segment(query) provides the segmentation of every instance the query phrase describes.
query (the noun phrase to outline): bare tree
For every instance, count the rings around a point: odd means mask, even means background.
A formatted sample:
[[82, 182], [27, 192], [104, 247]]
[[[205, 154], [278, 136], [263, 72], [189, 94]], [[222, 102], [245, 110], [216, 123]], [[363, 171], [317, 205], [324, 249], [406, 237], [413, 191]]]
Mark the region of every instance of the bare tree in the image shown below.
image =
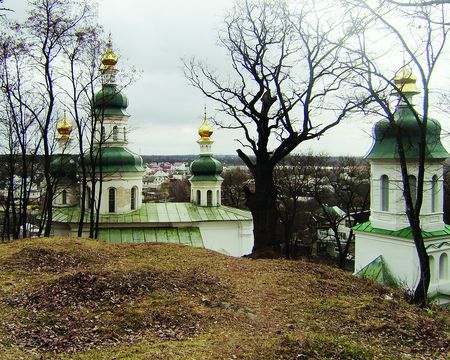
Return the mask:
[[[80, 215], [78, 227], [78, 236], [82, 236], [87, 205], [91, 219], [94, 218], [95, 210], [94, 205], [96, 201], [86, 200], [93, 194], [88, 194], [88, 178], [95, 179], [95, 167], [88, 165], [96, 163], [93, 147], [95, 142], [99, 140], [100, 146], [105, 136], [100, 135], [100, 139], [96, 139], [98, 117], [96, 116], [93, 102], [94, 90], [100, 82], [101, 73], [100, 69], [101, 51], [104, 47], [100, 37], [102, 29], [87, 22], [76, 34], [76, 40], [63, 45], [62, 49], [69, 66], [61, 70], [61, 75], [69, 81], [70, 87], [62, 87], [61, 91], [69, 100], [66, 107], [75, 123], [76, 137], [78, 145], [79, 156], [80, 184], [81, 188], [80, 201]], [[90, 236], [94, 237], [95, 221], [90, 221]]]
[[39, 125], [42, 138], [42, 144], [44, 159], [44, 172], [46, 185], [45, 192], [45, 225], [44, 236], [50, 236], [52, 221], [52, 203], [54, 195], [54, 183], [50, 173], [52, 149], [52, 127], [56, 118], [59, 94], [57, 85], [60, 80], [58, 68], [62, 49], [69, 43], [77, 40], [78, 34], [83, 28], [86, 22], [91, 21], [90, 7], [87, 2], [82, 0], [69, 2], [62, 0], [33, 0], [31, 4], [30, 15], [22, 27], [24, 36], [29, 45], [30, 56], [33, 60], [36, 77], [34, 96], [42, 105], [38, 111], [34, 106], [27, 105], [28, 110], [32, 113]]
[[276, 165], [301, 143], [318, 138], [338, 123], [361, 102], [355, 99], [355, 90], [346, 89], [346, 76], [351, 72], [342, 66], [341, 61], [349, 56], [342, 45], [349, 37], [348, 28], [342, 27], [339, 14], [315, 9], [314, 2], [307, 2], [300, 11], [292, 11], [284, 1], [269, 2], [261, 0], [236, 3], [234, 10], [225, 20], [225, 30], [219, 35], [220, 42], [229, 54], [234, 77], [221, 77], [202, 63], [194, 60], [185, 61], [185, 74], [191, 84], [199, 89], [207, 97], [217, 102], [220, 110], [228, 116], [229, 121], [224, 120], [219, 123], [225, 128], [240, 130], [244, 138], [238, 141], [242, 147], [236, 151], [252, 174], [255, 182], [255, 190], [245, 189], [246, 203], [252, 213], [254, 226], [254, 241], [253, 256], [269, 256], [279, 252], [279, 241], [276, 237], [277, 211], [276, 201], [277, 192], [272, 173]]
[[24, 105], [25, 100], [29, 100], [29, 87], [26, 76], [27, 60], [27, 50], [25, 44], [17, 37], [4, 35], [0, 45], [0, 80], [1, 100], [3, 107], [2, 129], [5, 135], [2, 139], [7, 139], [7, 164], [9, 183], [7, 200], [5, 204], [5, 222], [3, 238], [7, 237], [18, 238], [22, 233], [25, 237], [27, 233], [27, 207], [30, 202], [30, 192], [33, 184], [36, 166], [36, 155], [39, 149], [40, 140], [36, 130], [36, 124]]
[[222, 175], [224, 179], [222, 185], [222, 204], [238, 208], [245, 208], [245, 201], [244, 186], [246, 182], [250, 180], [251, 176], [247, 170], [244, 170], [237, 168], [233, 169], [226, 169]]
[[[313, 196], [320, 206], [322, 214], [326, 224], [332, 231], [338, 255], [338, 264], [341, 269], [345, 268], [347, 257], [349, 253], [350, 247], [354, 240], [353, 227], [362, 222], [367, 220], [369, 211], [369, 196], [370, 192], [369, 179], [369, 168], [367, 163], [355, 158], [347, 157], [343, 157], [333, 161], [328, 161], [328, 165], [317, 169], [314, 179]], [[343, 238], [343, 232], [339, 229], [343, 227], [349, 229]], [[339, 212], [333, 207], [338, 206]]]
[[314, 168], [322, 161], [322, 157], [309, 154], [295, 154], [286, 158], [278, 164], [274, 171], [274, 177], [277, 188], [277, 208], [280, 221], [283, 227], [284, 241], [284, 255], [288, 260], [296, 256], [295, 252], [296, 242], [293, 238], [293, 234], [297, 231], [302, 223], [306, 224], [308, 215], [305, 212], [311, 208], [307, 204], [311, 198], [314, 181]]

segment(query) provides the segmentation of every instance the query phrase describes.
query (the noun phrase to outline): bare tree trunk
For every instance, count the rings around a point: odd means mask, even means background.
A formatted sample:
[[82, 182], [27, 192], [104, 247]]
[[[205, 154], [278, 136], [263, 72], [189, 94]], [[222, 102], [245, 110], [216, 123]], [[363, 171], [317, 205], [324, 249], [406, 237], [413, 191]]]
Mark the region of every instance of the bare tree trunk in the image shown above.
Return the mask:
[[273, 256], [279, 254], [280, 243], [276, 236], [276, 231], [278, 220], [278, 215], [276, 203], [277, 194], [275, 185], [273, 179], [273, 174], [271, 166], [267, 166], [255, 170], [255, 191], [251, 192], [247, 186], [245, 190], [246, 200], [246, 204], [251, 212], [253, 217], [254, 229], [254, 237], [259, 241], [255, 241], [251, 256], [258, 257], [262, 257]]

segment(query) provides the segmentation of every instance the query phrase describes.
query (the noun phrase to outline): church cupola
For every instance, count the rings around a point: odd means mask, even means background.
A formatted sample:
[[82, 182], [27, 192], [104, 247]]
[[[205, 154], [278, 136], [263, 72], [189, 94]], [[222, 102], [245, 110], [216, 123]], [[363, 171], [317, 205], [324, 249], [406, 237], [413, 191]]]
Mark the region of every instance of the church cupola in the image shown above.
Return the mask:
[[126, 110], [128, 106], [128, 100], [125, 94], [121, 92], [118, 86], [116, 77], [118, 72], [116, 65], [118, 62], [118, 57], [113, 51], [111, 39], [107, 43], [106, 51], [102, 57], [102, 65], [100, 70], [102, 75], [102, 88], [95, 95], [93, 100], [97, 123], [97, 134], [96, 139], [97, 143], [102, 143], [102, 146], [118, 146], [127, 144], [128, 122], [129, 115]]
[[441, 143], [441, 128], [439, 122], [430, 118], [425, 119], [414, 109], [413, 96], [419, 93], [416, 84], [416, 79], [409, 68], [404, 67], [399, 71], [394, 79], [395, 88], [394, 95], [398, 96], [398, 104], [393, 114], [393, 118], [379, 121], [374, 127], [374, 143], [367, 156], [371, 166], [370, 193], [371, 213], [369, 221], [356, 225], [353, 229], [355, 236], [355, 274], [390, 285], [400, 286], [405, 290], [416, 289], [420, 278], [420, 263], [414, 239], [414, 235], [407, 218], [405, 205], [403, 179], [399, 157], [398, 143], [402, 143], [406, 160], [407, 180], [414, 206], [418, 194], [419, 152], [419, 141], [421, 141], [421, 129], [425, 128], [425, 152], [423, 180], [422, 205], [420, 211], [420, 225], [424, 246], [429, 259], [430, 281], [427, 295], [439, 303], [449, 302], [450, 286], [447, 257], [450, 253], [449, 241], [450, 227], [443, 222], [443, 163], [450, 156]]
[[[114, 52], [110, 39], [101, 60], [102, 64], [100, 70], [102, 74], [102, 87], [95, 95], [93, 100], [97, 124], [97, 131], [94, 156], [92, 160], [88, 155], [88, 163], [95, 171], [96, 179], [89, 179], [88, 194], [95, 187], [94, 199], [100, 203], [100, 214], [123, 214], [132, 212], [140, 209], [143, 200], [142, 191], [144, 169], [142, 157], [126, 147], [128, 143], [127, 137], [129, 116], [126, 110], [128, 106], [128, 100], [125, 94], [120, 90], [116, 76], [119, 72], [116, 68], [119, 58]], [[95, 185], [95, 181], [102, 181], [102, 187]]]
[[200, 157], [191, 163], [190, 170], [192, 175], [189, 180], [191, 184], [191, 202], [192, 202], [200, 206], [221, 206], [221, 186], [223, 179], [220, 175], [223, 170], [223, 167], [221, 163], [213, 157], [212, 150], [212, 146], [213, 142], [210, 138], [213, 133], [212, 127], [209, 125], [205, 109], [204, 120], [198, 132], [201, 138], [197, 141], [200, 147]]
[[66, 115], [65, 113], [63, 117], [57, 124], [56, 128], [58, 133], [57, 142], [57, 152], [60, 154], [66, 153], [70, 152], [69, 146], [70, 147], [71, 140], [70, 136], [73, 129], [73, 127], [71, 123], [67, 120]]
[[[374, 228], [390, 230], [398, 230], [408, 227], [409, 223], [405, 211], [402, 176], [400, 172], [397, 133], [400, 137], [407, 161], [411, 191], [414, 200], [416, 196], [420, 133], [422, 116], [415, 111], [413, 104], [413, 96], [419, 93], [416, 84], [416, 78], [408, 67], [404, 67], [397, 74], [394, 80], [397, 90], [393, 93], [399, 97], [399, 102], [395, 111], [393, 122], [383, 119], [374, 125], [374, 143], [366, 158], [371, 162], [371, 221]], [[428, 118], [426, 126], [425, 165], [423, 201], [421, 212], [421, 223], [424, 230], [431, 231], [442, 229], [444, 225], [443, 218], [443, 161], [450, 156], [440, 141], [441, 127], [438, 121]]]
[[72, 124], [68, 121], [65, 113], [63, 117], [58, 123], [56, 127], [58, 133], [57, 144], [57, 153], [53, 157], [50, 164], [50, 173], [53, 179], [55, 187], [55, 191], [53, 201], [53, 206], [58, 207], [63, 207], [72, 206], [77, 204], [77, 166], [75, 158], [71, 153], [71, 140], [70, 135], [73, 128]]

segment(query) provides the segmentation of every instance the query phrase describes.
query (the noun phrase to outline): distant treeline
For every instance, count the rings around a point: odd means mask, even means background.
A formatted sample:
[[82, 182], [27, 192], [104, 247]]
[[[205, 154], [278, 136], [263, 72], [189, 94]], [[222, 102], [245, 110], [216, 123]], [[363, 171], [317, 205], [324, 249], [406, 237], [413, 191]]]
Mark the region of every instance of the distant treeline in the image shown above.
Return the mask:
[[[158, 163], [163, 162], [167, 162], [171, 163], [180, 162], [190, 163], [200, 156], [197, 154], [189, 154], [187, 155], [141, 155], [145, 163], [149, 163], [156, 162]], [[243, 161], [236, 155], [214, 155], [215, 158], [220, 161], [225, 165], [244, 165]]]

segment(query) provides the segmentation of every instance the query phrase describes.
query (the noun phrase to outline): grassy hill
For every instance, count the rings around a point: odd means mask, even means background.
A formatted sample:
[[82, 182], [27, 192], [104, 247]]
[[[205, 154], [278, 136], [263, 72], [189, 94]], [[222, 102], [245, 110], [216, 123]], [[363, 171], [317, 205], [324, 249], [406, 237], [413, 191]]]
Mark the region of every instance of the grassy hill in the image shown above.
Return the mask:
[[436, 309], [426, 312], [404, 303], [400, 294], [329, 267], [303, 261], [235, 259], [205, 250], [166, 244], [109, 245], [98, 241], [70, 238], [52, 238], [0, 244], [0, 359], [64, 358], [87, 359], [360, 359], [383, 358], [446, 359], [449, 354], [449, 309]]

